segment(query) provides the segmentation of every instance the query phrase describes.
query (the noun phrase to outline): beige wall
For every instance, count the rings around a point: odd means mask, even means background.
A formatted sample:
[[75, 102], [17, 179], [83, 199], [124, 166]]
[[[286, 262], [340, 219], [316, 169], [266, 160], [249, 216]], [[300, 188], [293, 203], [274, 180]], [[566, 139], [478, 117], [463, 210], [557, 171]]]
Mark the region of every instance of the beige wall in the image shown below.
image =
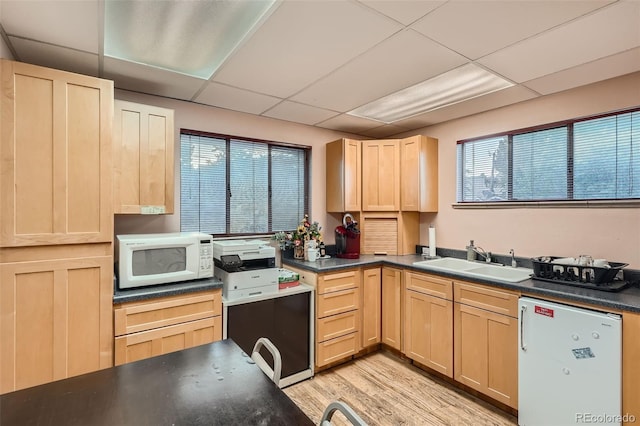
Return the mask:
[[179, 169], [179, 134], [181, 128], [245, 137], [306, 145], [312, 147], [311, 160], [311, 204], [310, 219], [319, 221], [327, 235], [327, 241], [333, 243], [333, 229], [338, 225], [338, 219], [325, 214], [325, 143], [344, 137], [357, 137], [357, 135], [341, 133], [315, 127], [241, 113], [187, 102], [124, 91], [116, 90], [115, 95], [116, 99], [124, 100], [170, 108], [175, 111], [176, 169], [175, 208], [176, 214], [163, 216], [139, 216], [117, 215], [115, 222], [115, 234], [166, 232], [178, 232], [180, 227], [179, 214], [180, 208], [179, 199], [180, 178]]
[[453, 209], [452, 204], [456, 202], [456, 142], [459, 140], [599, 113], [640, 106], [640, 72], [629, 75], [464, 118], [428, 127], [402, 136], [419, 133], [439, 138], [439, 210], [437, 214], [422, 214], [421, 219], [421, 243], [428, 244], [427, 228], [431, 222], [435, 225], [437, 233], [437, 245], [441, 247], [463, 249], [471, 239], [488, 251], [504, 254], [512, 247], [518, 256], [529, 257], [546, 255], [571, 256], [586, 254], [615, 261], [628, 263], [635, 269], [640, 269], [640, 208], [534, 208], [469, 210]]

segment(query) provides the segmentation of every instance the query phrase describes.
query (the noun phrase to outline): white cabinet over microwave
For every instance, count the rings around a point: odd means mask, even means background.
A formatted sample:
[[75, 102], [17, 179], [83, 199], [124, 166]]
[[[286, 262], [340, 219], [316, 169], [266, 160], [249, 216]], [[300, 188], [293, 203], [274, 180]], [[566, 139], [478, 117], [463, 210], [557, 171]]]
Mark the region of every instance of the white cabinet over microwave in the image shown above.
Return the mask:
[[213, 242], [211, 234], [193, 233], [135, 234], [117, 236], [118, 282], [118, 288], [123, 289], [178, 282], [213, 277]]

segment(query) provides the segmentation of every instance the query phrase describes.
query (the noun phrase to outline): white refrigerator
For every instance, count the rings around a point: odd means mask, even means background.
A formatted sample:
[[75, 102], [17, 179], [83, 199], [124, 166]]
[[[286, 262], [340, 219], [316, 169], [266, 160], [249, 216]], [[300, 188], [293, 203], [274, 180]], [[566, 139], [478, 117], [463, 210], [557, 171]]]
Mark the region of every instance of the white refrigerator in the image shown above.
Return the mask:
[[621, 342], [622, 320], [620, 315], [583, 309], [531, 298], [524, 297], [519, 299], [518, 406], [518, 425], [523, 426], [555, 426], [589, 424], [608, 425], [620, 425], [622, 420], [621, 407]]

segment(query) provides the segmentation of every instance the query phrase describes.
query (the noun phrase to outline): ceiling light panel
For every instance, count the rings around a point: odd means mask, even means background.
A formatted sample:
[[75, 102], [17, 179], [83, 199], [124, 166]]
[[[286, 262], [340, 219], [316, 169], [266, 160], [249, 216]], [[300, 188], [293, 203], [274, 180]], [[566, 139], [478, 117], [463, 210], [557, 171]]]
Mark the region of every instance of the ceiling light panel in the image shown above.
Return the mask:
[[260, 23], [274, 4], [274, 0], [248, 1], [178, 1], [107, 0], [105, 4], [105, 34], [104, 51], [106, 56], [165, 69], [204, 79], [209, 79], [223, 62]]
[[375, 120], [388, 124], [420, 114], [500, 90], [514, 85], [510, 82], [473, 64], [470, 63], [412, 86], [350, 111], [349, 115]]

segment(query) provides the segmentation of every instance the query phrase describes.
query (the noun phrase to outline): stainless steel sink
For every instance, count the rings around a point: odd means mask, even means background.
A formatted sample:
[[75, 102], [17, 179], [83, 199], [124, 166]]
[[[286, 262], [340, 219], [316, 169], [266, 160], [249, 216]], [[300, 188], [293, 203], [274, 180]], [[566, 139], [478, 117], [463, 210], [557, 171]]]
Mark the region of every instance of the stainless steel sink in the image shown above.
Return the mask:
[[448, 258], [443, 258], [414, 262], [413, 265], [428, 270], [442, 271], [455, 273], [464, 276], [488, 279], [494, 279], [509, 282], [519, 282], [527, 280], [531, 277], [533, 270], [526, 268], [515, 268], [490, 264], [486, 264], [455, 258]]

